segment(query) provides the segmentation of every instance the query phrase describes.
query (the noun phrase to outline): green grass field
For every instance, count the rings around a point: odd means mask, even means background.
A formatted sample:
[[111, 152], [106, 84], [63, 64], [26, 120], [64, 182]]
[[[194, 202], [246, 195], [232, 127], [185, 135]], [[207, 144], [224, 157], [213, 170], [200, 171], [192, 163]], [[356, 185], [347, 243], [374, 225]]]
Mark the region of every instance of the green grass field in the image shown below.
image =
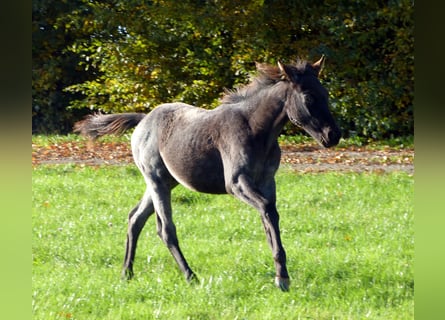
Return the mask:
[[120, 280], [120, 271], [123, 259], [128, 213], [144, 192], [144, 181], [134, 165], [93, 167], [68, 165], [42, 166], [33, 167], [32, 198], [32, 311], [34, 319], [313, 319], [414, 319], [414, 276], [413, 177], [403, 173], [379, 174], [333, 173], [313, 174], [296, 174], [285, 168], [277, 174], [278, 198], [283, 243], [287, 252], [291, 284], [291, 291], [284, 293], [273, 286], [274, 272], [273, 261], [257, 212], [230, 196], [216, 196], [194, 193], [178, 186], [173, 193], [173, 206], [178, 235], [183, 252], [200, 279], [198, 284], [188, 285], [162, 242], [156, 235], [155, 219], [149, 219], [140, 239], [135, 264], [135, 279], [129, 282]]

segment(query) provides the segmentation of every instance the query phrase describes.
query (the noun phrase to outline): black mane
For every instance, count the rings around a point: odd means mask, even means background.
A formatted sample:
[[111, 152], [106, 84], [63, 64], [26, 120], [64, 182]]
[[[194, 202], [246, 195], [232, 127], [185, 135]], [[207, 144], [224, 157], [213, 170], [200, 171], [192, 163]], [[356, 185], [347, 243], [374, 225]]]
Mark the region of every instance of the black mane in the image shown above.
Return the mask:
[[[279, 67], [267, 64], [263, 64], [257, 63], [257, 75], [251, 80], [249, 84], [241, 86], [232, 90], [226, 89], [224, 94], [221, 100], [221, 103], [226, 104], [237, 103], [244, 100], [263, 88], [268, 87], [277, 83], [283, 80], [283, 75]], [[296, 74], [303, 74], [309, 72], [314, 70], [311, 65], [305, 61], [299, 59], [295, 64], [289, 65]]]

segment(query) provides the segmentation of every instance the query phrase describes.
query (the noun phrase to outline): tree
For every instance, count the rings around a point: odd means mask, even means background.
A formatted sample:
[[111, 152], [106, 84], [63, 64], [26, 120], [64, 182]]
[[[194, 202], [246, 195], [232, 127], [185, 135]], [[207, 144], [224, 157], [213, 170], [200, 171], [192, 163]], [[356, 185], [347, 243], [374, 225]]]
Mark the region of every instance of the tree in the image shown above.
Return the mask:
[[[99, 72], [97, 77], [91, 80], [73, 85], [67, 89], [71, 92], [80, 92], [85, 95], [83, 100], [73, 102], [72, 106], [80, 108], [87, 106], [92, 109], [100, 109], [107, 112], [146, 111], [163, 102], [170, 101], [181, 101], [205, 107], [212, 107], [224, 87], [232, 87], [239, 75], [244, 82], [248, 72], [244, 70], [242, 55], [233, 53], [233, 41], [237, 41], [240, 48], [245, 48], [245, 41], [234, 39], [240, 26], [247, 23], [243, 17], [255, 9], [255, 4], [241, 8], [243, 2], [237, 2], [238, 10], [234, 9], [235, 14], [223, 15], [227, 7], [234, 7], [229, 1], [222, 1], [204, 6], [195, 1], [184, 2], [164, 1], [147, 2], [143, 1], [117, 1], [111, 5], [99, 5], [89, 2], [90, 9], [94, 12], [94, 21], [87, 21], [99, 29], [108, 31], [89, 40], [76, 43], [71, 49], [84, 59], [83, 64], [88, 71], [91, 67]], [[83, 16], [75, 15], [74, 20], [83, 20]], [[232, 64], [239, 69], [234, 72]], [[109, 17], [124, 17], [113, 20]], [[249, 68], [254, 65], [251, 59]]]
[[343, 127], [359, 135], [376, 139], [396, 135], [402, 135], [413, 134], [414, 49], [413, 22], [413, 6], [411, 1], [404, 0], [400, 1], [376, 2], [361, 1], [355, 2], [341, 2], [327, 9], [337, 11], [337, 23], [332, 23], [332, 17], [321, 20], [323, 36], [330, 40], [327, 48], [330, 61], [335, 60], [335, 69], [330, 67], [329, 86], [331, 93], [332, 102]]
[[[247, 82], [255, 67], [254, 61], [275, 63], [279, 60], [289, 62], [299, 57], [315, 61], [324, 53], [327, 57], [327, 63], [321, 77], [330, 92], [333, 110], [346, 134], [355, 134], [376, 139], [396, 134], [413, 134], [413, 8], [411, 2], [406, 0], [382, 2], [356, 1], [259, 0], [255, 1], [202, 0], [198, 1], [144, 0], [116, 0], [106, 1], [80, 0], [74, 5], [55, 6], [55, 19], [44, 18], [53, 28], [56, 45], [73, 64], [60, 74], [68, 76], [62, 81], [52, 73], [46, 76], [56, 81], [60, 86], [54, 91], [63, 96], [62, 105], [71, 105], [67, 110], [100, 110], [106, 112], [149, 111], [162, 102], [181, 101], [207, 108], [214, 108], [223, 90]], [[52, 50], [38, 47], [35, 52], [44, 56], [36, 56], [39, 61]], [[51, 82], [42, 77], [36, 83], [40, 89]], [[68, 60], [56, 60], [51, 63], [57, 66], [70, 65]], [[41, 35], [46, 39], [52, 35], [47, 32]], [[42, 72], [48, 72], [52, 69], [46, 65]], [[38, 1], [49, 6], [53, 1]], [[84, 69], [79, 74], [76, 65]], [[289, 133], [295, 133], [294, 129], [287, 128]]]
[[79, 96], [64, 92], [64, 88], [74, 83], [83, 81], [90, 76], [79, 66], [80, 58], [76, 55], [71, 53], [66, 50], [67, 45], [85, 36], [76, 29], [70, 29], [76, 32], [68, 32], [69, 26], [65, 25], [64, 18], [80, 5], [79, 1], [69, 1], [39, 0], [32, 3], [32, 105], [32, 118], [33, 132], [69, 132], [72, 126], [73, 116], [85, 114], [84, 110], [67, 110], [67, 105]]

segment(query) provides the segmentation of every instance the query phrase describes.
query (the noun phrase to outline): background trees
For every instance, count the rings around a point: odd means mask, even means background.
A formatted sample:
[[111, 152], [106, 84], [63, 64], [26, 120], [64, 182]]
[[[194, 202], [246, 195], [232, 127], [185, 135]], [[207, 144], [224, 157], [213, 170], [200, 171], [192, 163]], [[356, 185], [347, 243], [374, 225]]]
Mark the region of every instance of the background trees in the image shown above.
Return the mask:
[[[163, 1], [122, 0], [100, 1], [87, 0], [65, 1], [41, 0], [33, 2], [33, 132], [69, 132], [71, 124], [83, 114], [97, 109], [104, 112], [149, 111], [162, 102], [181, 101], [208, 108], [215, 107], [223, 90], [247, 82], [254, 69], [254, 61], [275, 63], [279, 60], [289, 62], [299, 57], [315, 61], [322, 53], [327, 56], [326, 67], [322, 74], [323, 82], [330, 91], [332, 107], [346, 135], [353, 134], [376, 139], [413, 133], [413, 9], [411, 1], [353, 1], [262, 0], [248, 1], [209, 0]], [[288, 133], [293, 133], [294, 128], [288, 127]]]

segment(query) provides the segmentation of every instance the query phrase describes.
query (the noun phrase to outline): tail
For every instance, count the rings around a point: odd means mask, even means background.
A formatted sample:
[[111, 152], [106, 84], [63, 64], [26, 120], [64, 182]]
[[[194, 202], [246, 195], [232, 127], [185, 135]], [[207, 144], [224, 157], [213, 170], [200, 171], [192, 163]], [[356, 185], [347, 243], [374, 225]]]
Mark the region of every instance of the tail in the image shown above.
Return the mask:
[[126, 131], [136, 126], [146, 115], [145, 113], [121, 113], [119, 114], [99, 114], [89, 115], [83, 120], [79, 121], [74, 124], [73, 131], [94, 140], [104, 135], [110, 134], [121, 135]]

